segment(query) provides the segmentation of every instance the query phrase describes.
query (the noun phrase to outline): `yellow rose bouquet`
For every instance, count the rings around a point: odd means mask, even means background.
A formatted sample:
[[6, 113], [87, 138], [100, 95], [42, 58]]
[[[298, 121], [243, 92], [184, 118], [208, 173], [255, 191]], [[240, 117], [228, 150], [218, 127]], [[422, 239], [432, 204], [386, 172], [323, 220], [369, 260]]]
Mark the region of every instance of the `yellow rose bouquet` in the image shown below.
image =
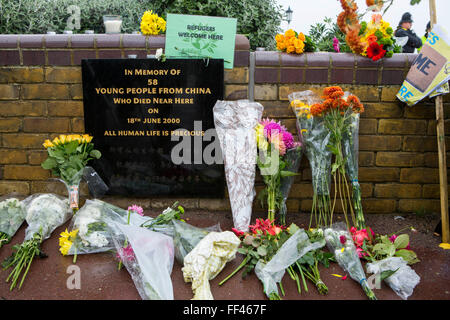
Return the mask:
[[70, 207], [75, 209], [78, 208], [78, 186], [81, 180], [84, 168], [91, 159], [99, 159], [101, 155], [100, 151], [94, 149], [94, 144], [91, 142], [94, 137], [84, 134], [86, 135], [61, 135], [52, 141], [46, 140], [43, 145], [47, 149], [48, 157], [41, 165], [44, 169], [52, 170], [51, 171], [53, 175], [60, 178], [66, 185], [68, 188], [69, 193]]
[[301, 54], [305, 52], [312, 52], [316, 50], [316, 47], [309, 36], [305, 35], [302, 32], [298, 33], [292, 29], [288, 29], [284, 34], [277, 34], [275, 38], [277, 44], [276, 46], [278, 50], [283, 52], [295, 54]]

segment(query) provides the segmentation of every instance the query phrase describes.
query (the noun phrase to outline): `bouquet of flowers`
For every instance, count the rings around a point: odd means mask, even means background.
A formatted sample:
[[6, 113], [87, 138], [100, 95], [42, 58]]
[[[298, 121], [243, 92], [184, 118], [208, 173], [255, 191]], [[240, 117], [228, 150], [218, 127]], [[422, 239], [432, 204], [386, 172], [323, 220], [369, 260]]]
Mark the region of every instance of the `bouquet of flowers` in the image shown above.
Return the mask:
[[413, 292], [414, 287], [419, 283], [420, 278], [409, 265], [419, 262], [416, 253], [411, 250], [409, 238], [408, 234], [398, 234], [384, 235], [376, 234], [369, 228], [370, 233], [365, 229], [359, 230], [353, 227], [349, 229], [359, 257], [369, 261], [366, 267], [368, 272], [380, 275], [380, 280], [384, 280], [402, 299], [406, 300]]
[[172, 206], [167, 208], [160, 214], [155, 218], [150, 218], [140, 226], [145, 227], [151, 230], [165, 233], [169, 236], [174, 237], [173, 227], [171, 224], [172, 221], [179, 220], [184, 221], [181, 219], [181, 215], [184, 214], [184, 208], [177, 203], [179, 202], [175, 202]]
[[[347, 160], [343, 151], [343, 140], [345, 136], [350, 134], [350, 129], [353, 122], [351, 117], [357, 117], [359, 113], [364, 112], [364, 108], [360, 101], [356, 96], [347, 94], [343, 92], [341, 87], [336, 86], [325, 88], [323, 92], [323, 102], [314, 104], [310, 110], [313, 117], [323, 117], [324, 125], [330, 134], [330, 139], [327, 147], [335, 156], [334, 162], [331, 167], [331, 174], [333, 175], [335, 186], [335, 195], [333, 205], [331, 212], [333, 213], [336, 202], [336, 197], [338, 192], [348, 227], [350, 225], [347, 216], [347, 209], [350, 208], [353, 224], [357, 226], [364, 226], [364, 218], [362, 210], [357, 211], [357, 216], [354, 215], [353, 207], [350, 203], [352, 198], [350, 194], [346, 174], [346, 166]], [[352, 169], [355, 164], [352, 162]]]
[[235, 255], [240, 244], [240, 240], [236, 235], [229, 231], [224, 232], [211, 232], [202, 239], [192, 251], [188, 253], [184, 259], [184, 266], [182, 270], [185, 282], [192, 282], [192, 289], [194, 292], [194, 296], [193, 300], [214, 300], [210, 289], [209, 280], [214, 279], [223, 269], [227, 262], [235, 258]]
[[281, 244], [285, 242], [289, 237], [289, 233], [280, 226], [276, 225], [270, 220], [256, 219], [255, 224], [249, 226], [251, 232], [243, 232], [234, 228], [232, 230], [242, 241], [241, 246], [237, 251], [245, 256], [245, 257], [241, 264], [228, 276], [218, 284], [222, 285], [229, 279], [242, 269], [245, 267], [242, 277], [244, 277], [249, 273], [253, 271], [259, 260], [269, 260], [276, 252]]
[[409, 235], [405, 234], [396, 235], [396, 233], [388, 235], [375, 234], [369, 227], [370, 235], [366, 228], [359, 230], [353, 226], [350, 230], [351, 235], [357, 249], [359, 257], [371, 262], [377, 261], [395, 256], [403, 258], [409, 265], [419, 262], [416, 254], [410, 247]]
[[145, 11], [141, 19], [141, 23], [140, 25], [141, 31], [143, 35], [157, 35], [166, 31], [166, 22], [163, 18], [158, 16], [159, 15], [155, 13], [151, 10], [149, 11]]
[[[354, 0], [340, 0], [343, 11], [339, 15], [337, 19], [337, 23], [342, 32], [346, 35], [346, 42], [354, 53], [360, 54], [376, 61], [384, 57], [392, 57], [393, 53], [401, 53], [401, 47], [396, 45], [392, 27], [387, 22], [383, 20], [381, 14], [374, 14], [369, 23], [365, 22], [359, 22], [358, 6]], [[377, 11], [382, 10], [383, 2], [377, 0], [377, 4], [367, 2], [370, 9]]]
[[74, 261], [75, 263], [77, 254], [88, 254], [108, 251], [115, 248], [107, 223], [108, 219], [114, 221], [125, 224], [126, 223], [136, 225], [142, 224], [146, 219], [142, 217], [142, 208], [135, 205], [129, 207], [127, 211], [102, 201], [97, 200], [86, 200], [85, 204], [73, 217], [69, 229], [72, 231], [68, 232], [67, 230], [61, 233], [59, 241], [60, 247], [60, 252], [64, 255], [74, 255]]
[[[173, 300], [173, 289], [170, 275], [172, 271], [174, 259], [174, 253], [173, 242], [170, 237], [160, 233], [154, 232], [145, 228], [110, 221], [108, 224], [111, 230], [111, 235], [117, 251], [117, 257], [124, 265], [132, 277], [134, 283], [142, 299], [147, 300]], [[125, 247], [122, 245], [125, 241], [129, 244]]]
[[94, 144], [91, 142], [94, 137], [87, 135], [61, 135], [52, 141], [46, 140], [43, 145], [47, 149], [48, 157], [41, 165], [44, 169], [51, 170], [53, 175], [59, 177], [68, 189], [70, 206], [74, 211], [78, 210], [79, 191], [78, 188], [83, 175], [83, 171], [89, 161], [93, 159], [99, 159], [101, 155], [100, 151], [94, 149]]
[[[141, 224], [140, 223], [140, 227], [144, 227], [150, 230], [163, 233], [170, 237], [174, 237], [173, 227], [171, 224], [172, 221], [176, 219], [181, 219], [181, 216], [184, 212], [184, 207], [178, 206], [178, 202], [175, 202], [172, 206], [166, 209], [159, 215], [155, 218], [150, 218], [146, 221]], [[143, 217], [143, 209], [138, 206], [134, 205], [128, 208], [128, 216], [126, 224], [129, 225], [130, 221], [131, 213], [134, 212]], [[128, 241], [126, 238], [123, 245], [123, 250], [129, 247]], [[122, 260], [120, 260], [118, 264], [119, 271], [122, 267]]]
[[250, 223], [254, 196], [255, 166], [257, 155], [257, 150], [255, 142], [255, 127], [261, 119], [263, 111], [263, 106], [259, 103], [246, 100], [230, 101], [222, 101], [218, 100], [213, 109], [215, 126], [220, 143], [224, 162], [225, 172], [234, 225], [238, 230], [247, 231]]
[[26, 213], [25, 208], [21, 201], [15, 198], [10, 198], [0, 202], [0, 248], [5, 244], [9, 243], [11, 239], [20, 227], [24, 221]]
[[359, 34], [361, 42], [368, 44], [365, 49], [360, 55], [366, 56], [374, 61], [377, 61], [384, 57], [392, 57], [394, 53], [402, 53], [402, 48], [396, 44], [396, 41], [393, 35], [394, 32], [389, 23], [383, 20], [381, 14], [373, 14], [369, 23], [365, 22], [361, 22], [361, 27]]
[[32, 262], [35, 257], [43, 257], [47, 256], [40, 250], [40, 244], [45, 240], [50, 237], [51, 233], [58, 227], [66, 222], [70, 218], [71, 214], [67, 201], [53, 194], [36, 194], [24, 200], [23, 203], [26, 209], [26, 219], [28, 226], [25, 232], [25, 240], [22, 244], [13, 246], [13, 254], [3, 262], [4, 269], [13, 268], [6, 282], [12, 281], [10, 290], [15, 288], [23, 271], [22, 279], [19, 284], [19, 290], [25, 279]]
[[303, 34], [302, 32], [298, 33], [290, 28], [283, 34], [277, 34], [275, 37], [277, 50], [288, 53], [301, 54], [304, 52], [312, 52], [316, 50], [316, 47], [312, 40], [309, 36]]
[[312, 175], [312, 183], [314, 191], [310, 227], [314, 216], [316, 227], [330, 224], [332, 210], [331, 206], [330, 191], [331, 150], [327, 147], [330, 141], [330, 133], [324, 125], [324, 119], [321, 117], [313, 117], [311, 113], [311, 106], [319, 102], [319, 97], [309, 90], [307, 91], [291, 93], [288, 97], [290, 101], [290, 105], [297, 118], [297, 127], [300, 137], [310, 164]]
[[[283, 296], [284, 292], [281, 282], [286, 269], [293, 280], [294, 279], [297, 283], [297, 287], [300, 293], [300, 284], [299, 277], [294, 268], [296, 265], [306, 289], [305, 278], [305, 274], [310, 272], [301, 266], [302, 258], [309, 252], [319, 249], [325, 245], [325, 241], [324, 240], [313, 242], [311, 243], [308, 236], [304, 230], [299, 228], [292, 224], [289, 231], [290, 236], [278, 249], [275, 254], [269, 259], [263, 259], [259, 260], [255, 267], [255, 272], [256, 274], [263, 284], [264, 291], [270, 300], [280, 300], [281, 298], [278, 292], [277, 283], [279, 283]], [[316, 275], [311, 275], [314, 282]]]
[[375, 295], [369, 286], [355, 246], [352, 238], [346, 227], [343, 223], [338, 223], [329, 228], [325, 229], [324, 234], [326, 243], [329, 250], [333, 253], [335, 258], [338, 263], [350, 276], [354, 280], [360, 283], [365, 293], [370, 300], [377, 300]]
[[[269, 119], [265, 119], [258, 124], [255, 128], [257, 146], [259, 151], [259, 155], [257, 163], [266, 186], [259, 198], [263, 199], [267, 199], [268, 211], [268, 220], [275, 220], [275, 212], [283, 207], [286, 195], [281, 192], [281, 179], [294, 176], [297, 172], [288, 171], [287, 167], [295, 168], [291, 163], [296, 161], [299, 166], [299, 159], [301, 155], [301, 144], [294, 141], [292, 134], [288, 132], [286, 128], [279, 123]], [[285, 215], [280, 215], [281, 223], [285, 225]], [[289, 163], [287, 160], [287, 153], [290, 149], [294, 152], [289, 154]]]
[[236, 229], [232, 229], [242, 240], [242, 245], [237, 251], [245, 256], [244, 260], [232, 273], [218, 284], [222, 285], [239, 271], [245, 267], [244, 271], [242, 275], [244, 277], [249, 273], [254, 270], [259, 279], [262, 281], [266, 295], [272, 300], [276, 300], [280, 299], [277, 284], [278, 282], [283, 295], [284, 291], [280, 282], [286, 269], [299, 286], [299, 279], [294, 270], [297, 261], [305, 254], [311, 250], [315, 250], [324, 246], [324, 240], [311, 243], [308, 236], [303, 229], [298, 228], [295, 224], [291, 224], [287, 229], [276, 225], [268, 219], [257, 219], [255, 225], [250, 225], [250, 233], [243, 233]]
[[[287, 269], [292, 279], [296, 281], [297, 283], [298, 292], [301, 293], [301, 287], [299, 277], [295, 271], [296, 266], [297, 267], [304, 286], [305, 291], [309, 292], [306, 284], [305, 278], [309, 279], [316, 287], [320, 294], [325, 295], [328, 293], [328, 288], [321, 279], [320, 272], [318, 268], [318, 264], [321, 263], [327, 268], [329, 267], [329, 263], [333, 260], [333, 254], [329, 252], [326, 252], [320, 248], [309, 251], [293, 264], [290, 269]], [[306, 232], [311, 243], [320, 242], [323, 247], [325, 245], [323, 233], [323, 229], [311, 229]]]
[[181, 220], [171, 220], [174, 228], [174, 234], [173, 238], [175, 251], [175, 258], [181, 263], [183, 263], [185, 256], [194, 249], [201, 240], [211, 232], [222, 232], [219, 224], [206, 228], [199, 228], [191, 225]]

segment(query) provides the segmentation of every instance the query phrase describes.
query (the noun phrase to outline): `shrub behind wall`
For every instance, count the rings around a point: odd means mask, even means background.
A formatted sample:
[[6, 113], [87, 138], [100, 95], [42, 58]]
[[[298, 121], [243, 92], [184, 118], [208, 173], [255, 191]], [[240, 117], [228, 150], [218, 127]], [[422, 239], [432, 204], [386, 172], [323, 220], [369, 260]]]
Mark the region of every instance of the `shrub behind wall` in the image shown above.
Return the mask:
[[48, 31], [55, 31], [61, 33], [66, 29], [67, 21], [71, 14], [67, 12], [67, 8], [72, 5], [80, 6], [81, 16], [81, 29], [76, 31], [82, 33], [86, 30], [93, 30], [97, 33], [104, 33], [102, 16], [106, 14], [117, 14], [123, 17], [122, 33], [128, 33], [140, 30], [140, 20], [144, 11], [152, 10], [165, 17], [167, 13], [177, 13], [201, 15], [233, 17], [238, 19], [237, 33], [247, 35], [253, 48], [260, 46], [274, 49], [274, 36], [278, 32], [282, 17], [282, 10], [273, 0], [139, 0], [0, 0], [0, 34], [42, 34]]

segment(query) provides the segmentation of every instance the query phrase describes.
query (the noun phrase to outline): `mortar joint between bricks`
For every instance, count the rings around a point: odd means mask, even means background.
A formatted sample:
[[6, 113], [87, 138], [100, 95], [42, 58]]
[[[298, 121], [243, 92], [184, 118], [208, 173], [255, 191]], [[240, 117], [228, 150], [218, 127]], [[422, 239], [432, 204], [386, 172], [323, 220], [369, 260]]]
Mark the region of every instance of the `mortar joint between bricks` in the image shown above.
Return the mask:
[[[277, 82], [278, 84], [281, 83], [281, 64], [282, 66], [281, 59], [281, 53], [279, 52], [277, 52], [278, 56], [277, 78]], [[279, 88], [277, 84], [277, 91], [278, 93], [278, 88]]]
[[[99, 57], [98, 46], [98, 41], [97, 36], [94, 36], [93, 42], [94, 44], [94, 48], [96, 59], [100, 58]], [[81, 62], [80, 60], [80, 64], [81, 66]]]
[[384, 60], [382, 59], [380, 67], [378, 69], [378, 86], [381, 86], [382, 85], [382, 81], [384, 66]]
[[22, 47], [20, 45], [20, 38], [21, 36], [19, 35], [17, 40], [18, 42], [19, 58], [19, 65], [23, 66], [21, 65], [23, 65], [23, 60]]
[[329, 58], [328, 70], [327, 77], [327, 83], [330, 84], [331, 82], [331, 78], [332, 62], [332, 58], [331, 54], [328, 56]]
[[125, 35], [121, 34], [119, 40], [119, 46], [121, 53], [121, 58], [124, 58], [125, 56], [124, 51], [123, 40], [123, 36]]

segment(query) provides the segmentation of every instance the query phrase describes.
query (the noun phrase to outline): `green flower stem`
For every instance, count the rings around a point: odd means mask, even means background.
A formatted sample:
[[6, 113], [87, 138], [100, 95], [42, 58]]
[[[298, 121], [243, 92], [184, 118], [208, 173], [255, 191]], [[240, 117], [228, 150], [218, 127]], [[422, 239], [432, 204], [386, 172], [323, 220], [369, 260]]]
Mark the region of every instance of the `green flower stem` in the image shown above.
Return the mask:
[[412, 228], [410, 227], [406, 227], [404, 228], [403, 228], [397, 231], [387, 235], [387, 237], [391, 237], [392, 235], [396, 234], [396, 235], [405, 230], [410, 229]]
[[318, 262], [316, 259], [315, 262], [314, 266], [310, 266], [306, 267], [303, 265], [298, 265], [298, 267], [302, 269], [305, 275], [310, 281], [314, 283], [320, 294], [324, 295], [328, 293], [328, 289], [321, 279], [319, 270], [318, 269]]
[[73, 264], [76, 264], [77, 258], [77, 248], [75, 247], [74, 251], [75, 249], [75, 251], [73, 259]]
[[295, 280], [296, 277], [294, 276], [293, 271], [291, 266], [290, 266], [286, 269], [292, 280]]
[[375, 295], [368, 285], [367, 280], [363, 280], [361, 283], [361, 285], [365, 293], [370, 300], [377, 300], [377, 299]]
[[27, 268], [25, 272], [19, 285], [19, 289], [21, 288], [24, 281], [29, 270], [34, 257], [36, 253], [36, 252], [34, 249], [31, 257], [29, 260]]
[[283, 296], [285, 296], [285, 292], [281, 281], [279, 282], [280, 290]]
[[299, 278], [297, 274], [292, 266], [290, 266], [285, 270], [287, 270], [289, 275], [290, 275], [291, 279], [295, 281], [297, 285], [297, 288], [300, 295], [301, 293], [301, 288]]
[[[354, 212], [352, 204], [351, 206], [350, 204], [352, 197], [349, 190], [348, 183], [345, 173], [343, 174], [342, 174], [344, 186], [345, 187], [344, 192], [345, 193], [346, 191], [346, 195], [349, 203], [348, 206], [349, 207], [353, 223], [355, 225], [357, 224], [357, 220]], [[363, 220], [364, 222], [364, 218], [362, 218]]]
[[10, 238], [6, 233], [0, 232], [0, 248], [4, 245], [10, 242]]
[[365, 221], [362, 209], [361, 190], [358, 182], [357, 184], [353, 184], [353, 203], [354, 209], [356, 213], [356, 226], [358, 229], [362, 229], [366, 228]]
[[219, 283], [219, 287], [220, 286], [222, 285], [232, 277], [247, 264], [250, 259], [250, 256], [246, 256], [245, 258], [239, 266], [229, 275], [223, 280]]
[[307, 289], [306, 281], [304, 275], [303, 270], [300, 265], [296, 262], [297, 266], [299, 270], [300, 275], [302, 279], [303, 287], [304, 285], [305, 292], [308, 292], [308, 287]]
[[275, 206], [276, 190], [271, 186], [270, 185], [268, 192], [268, 219], [272, 221], [275, 219]]
[[10, 292], [16, 287], [20, 276], [25, 267], [25, 271], [23, 275], [19, 284], [19, 289], [21, 288], [30, 268], [35, 256], [40, 252], [39, 246], [42, 241], [42, 237], [39, 233], [34, 235], [32, 239], [26, 241], [17, 247], [16, 247], [12, 257], [10, 257], [11, 261], [5, 265], [4, 263], [4, 269], [13, 268], [6, 280], [7, 283], [11, 281]]
[[276, 293], [272, 293], [269, 295], [269, 299], [272, 300], [281, 300], [281, 297]]

